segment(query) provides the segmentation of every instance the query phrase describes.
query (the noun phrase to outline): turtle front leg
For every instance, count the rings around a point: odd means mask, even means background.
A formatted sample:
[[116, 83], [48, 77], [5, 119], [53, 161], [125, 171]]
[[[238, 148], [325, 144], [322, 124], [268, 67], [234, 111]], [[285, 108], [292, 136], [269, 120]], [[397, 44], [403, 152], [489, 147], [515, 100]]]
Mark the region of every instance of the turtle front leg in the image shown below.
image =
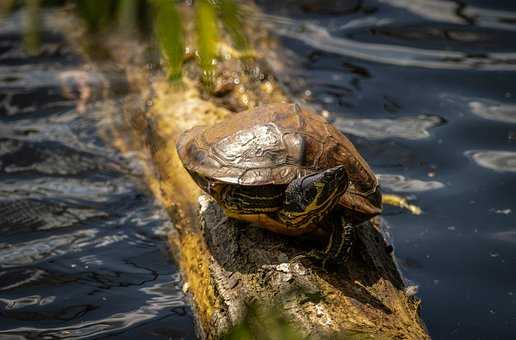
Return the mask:
[[346, 261], [349, 255], [353, 242], [353, 236], [354, 226], [351, 224], [346, 222], [342, 216], [330, 216], [329, 223], [331, 226], [331, 234], [326, 248], [324, 252], [325, 258], [323, 261], [323, 265], [327, 262], [337, 263]]
[[320, 249], [314, 249], [303, 255], [296, 256], [293, 260], [301, 258], [308, 258], [321, 265], [323, 269], [346, 262], [349, 256], [352, 247], [354, 236], [354, 225], [347, 223], [343, 216], [341, 216], [337, 213], [333, 213], [328, 218], [326, 222], [326, 227], [331, 230], [329, 239], [326, 247], [324, 250]]

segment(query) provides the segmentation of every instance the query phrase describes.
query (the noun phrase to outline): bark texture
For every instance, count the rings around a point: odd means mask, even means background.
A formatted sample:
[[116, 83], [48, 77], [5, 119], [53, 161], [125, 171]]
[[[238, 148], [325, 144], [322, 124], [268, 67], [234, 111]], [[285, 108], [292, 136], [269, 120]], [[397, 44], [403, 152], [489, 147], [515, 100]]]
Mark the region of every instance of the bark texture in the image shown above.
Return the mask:
[[279, 305], [288, 319], [294, 322], [295, 327], [311, 338], [331, 338], [363, 335], [381, 338], [424, 339], [427, 335], [419, 320], [418, 312], [419, 300], [404, 294], [404, 285], [391, 254], [387, 250], [387, 245], [378, 227], [379, 220], [364, 223], [357, 228], [355, 243], [349, 260], [345, 266], [326, 271], [299, 256], [316, 247], [322, 246], [311, 237], [293, 238], [271, 233], [257, 226], [227, 220], [216, 203], [204, 196], [200, 198], [203, 232], [210, 254], [210, 273], [215, 290], [222, 303], [212, 317], [212, 324], [215, 329], [224, 328], [227, 324], [236, 325], [245, 315], [247, 307], [256, 301], [271, 308]]

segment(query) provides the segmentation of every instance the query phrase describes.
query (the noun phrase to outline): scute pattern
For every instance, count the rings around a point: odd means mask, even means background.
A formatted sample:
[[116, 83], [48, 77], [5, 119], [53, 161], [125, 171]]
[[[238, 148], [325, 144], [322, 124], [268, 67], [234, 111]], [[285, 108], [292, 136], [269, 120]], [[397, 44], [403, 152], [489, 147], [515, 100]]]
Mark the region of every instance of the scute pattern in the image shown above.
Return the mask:
[[257, 125], [249, 129], [238, 131], [231, 135], [214, 144], [212, 148], [213, 151], [219, 159], [223, 160], [225, 164], [230, 164], [235, 167], [246, 168], [262, 168], [271, 167], [284, 164], [287, 157], [287, 151], [282, 139], [282, 135], [278, 128], [272, 123]]
[[257, 108], [237, 114], [212, 127], [195, 128], [184, 133], [177, 142], [179, 155], [188, 170], [212, 180], [230, 183], [248, 185], [287, 184], [293, 179], [339, 165], [345, 165], [349, 175], [351, 192], [343, 197], [343, 204], [353, 196], [365, 197], [375, 191], [378, 186], [377, 179], [365, 161], [347, 138], [338, 130], [319, 115], [303, 110], [295, 104], [276, 104]]

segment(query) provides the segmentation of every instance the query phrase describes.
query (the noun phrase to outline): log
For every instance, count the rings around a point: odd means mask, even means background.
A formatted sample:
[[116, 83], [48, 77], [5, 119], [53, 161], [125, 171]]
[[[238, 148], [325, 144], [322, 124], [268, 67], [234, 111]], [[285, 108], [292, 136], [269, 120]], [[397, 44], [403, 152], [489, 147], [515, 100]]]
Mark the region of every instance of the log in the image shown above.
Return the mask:
[[186, 280], [195, 305], [204, 338], [218, 338], [245, 319], [249, 306], [257, 306], [262, 316], [276, 309], [303, 335], [312, 338], [332, 338], [338, 335], [364, 335], [382, 338], [424, 339], [428, 336], [419, 316], [419, 299], [405, 294], [405, 286], [380, 229], [381, 218], [364, 223], [357, 228], [356, 239], [350, 259], [343, 267], [328, 272], [299, 256], [323, 244], [311, 234], [306, 237], [289, 237], [272, 233], [257, 226], [227, 220], [216, 203], [201, 193], [182, 166], [175, 149], [175, 140], [178, 134], [177, 123], [185, 113], [183, 107], [188, 107], [190, 117], [206, 122], [229, 113], [211, 103], [195, 99], [193, 103], [172, 101], [166, 95], [154, 97], [155, 102], [152, 110], [145, 112], [149, 123], [145, 131], [146, 144], [151, 145], [153, 166], [159, 179], [159, 190], [162, 200], [176, 224], [177, 229], [170, 241]]
[[328, 272], [306, 261], [296, 260], [297, 256], [310, 250], [314, 243], [307, 239], [301, 240], [271, 233], [258, 226], [240, 225], [232, 221], [226, 222], [219, 205], [201, 196], [201, 217], [204, 237], [208, 246], [211, 278], [214, 290], [223, 302], [223, 307], [217, 309], [212, 317], [212, 328], [223, 329], [226, 324], [235, 325], [245, 317], [249, 305], [255, 300], [269, 308], [264, 309], [264, 314], [279, 305], [283, 313], [303, 335], [312, 338], [334, 338], [339, 335], [343, 337], [360, 334], [378, 338], [423, 339], [427, 337], [417, 315], [419, 300], [406, 296], [403, 283], [382, 235], [375, 222], [366, 222], [357, 229], [357, 241], [346, 265]]
[[[145, 179], [150, 189], [167, 210], [174, 224], [169, 238], [172, 252], [178, 263], [185, 281], [185, 289], [191, 298], [199, 328], [200, 338], [215, 339], [232, 332], [235, 327], [245, 323], [257, 337], [267, 331], [273, 316], [287, 320], [293, 332], [300, 336], [314, 338], [334, 338], [425, 339], [429, 337], [419, 315], [420, 300], [405, 291], [405, 285], [382, 233], [382, 222], [380, 218], [361, 224], [357, 229], [355, 242], [349, 260], [340, 268], [325, 270], [300, 255], [323, 244], [315, 234], [302, 237], [289, 237], [275, 234], [255, 225], [240, 223], [225, 218], [219, 206], [200, 191], [182, 165], [176, 152], [175, 140], [182, 131], [196, 125], [210, 125], [237, 111], [268, 103], [293, 101], [283, 90], [259, 53], [251, 64], [232, 57], [219, 60], [216, 79], [222, 79], [229, 74], [238, 74], [239, 83], [222, 94], [208, 91], [201, 85], [197, 76], [200, 72], [191, 59], [186, 65], [186, 75], [182, 86], [171, 85], [162, 73], [148, 70], [144, 45], [116, 39], [105, 39], [106, 49], [111, 51], [111, 57], [126, 73], [129, 85], [134, 94], [125, 100], [123, 117], [115, 117], [109, 135], [113, 143], [123, 151], [138, 152], [145, 166]], [[248, 22], [247, 29], [253, 32], [253, 45], [265, 48], [272, 39], [259, 24]], [[183, 18], [191, 17], [191, 8], [181, 8]]]

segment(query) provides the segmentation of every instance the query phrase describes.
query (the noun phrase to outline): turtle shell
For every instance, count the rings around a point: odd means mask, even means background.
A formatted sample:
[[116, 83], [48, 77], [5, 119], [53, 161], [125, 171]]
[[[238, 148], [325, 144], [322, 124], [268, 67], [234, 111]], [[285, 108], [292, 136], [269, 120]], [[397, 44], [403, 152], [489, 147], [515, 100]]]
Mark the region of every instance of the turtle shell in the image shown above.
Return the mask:
[[196, 177], [200, 176], [209, 181], [252, 186], [275, 185], [286, 185], [294, 179], [329, 168], [340, 165], [346, 166], [350, 183], [349, 190], [343, 198], [343, 204], [353, 209], [364, 210], [357, 206], [365, 204], [369, 196], [377, 192], [378, 184], [375, 175], [353, 145], [342, 133], [320, 116], [307, 110], [303, 110], [296, 104], [275, 104], [256, 108], [230, 116], [220, 123], [209, 127], [200, 126], [187, 131], [179, 137], [177, 145], [178, 154], [187, 170]]

